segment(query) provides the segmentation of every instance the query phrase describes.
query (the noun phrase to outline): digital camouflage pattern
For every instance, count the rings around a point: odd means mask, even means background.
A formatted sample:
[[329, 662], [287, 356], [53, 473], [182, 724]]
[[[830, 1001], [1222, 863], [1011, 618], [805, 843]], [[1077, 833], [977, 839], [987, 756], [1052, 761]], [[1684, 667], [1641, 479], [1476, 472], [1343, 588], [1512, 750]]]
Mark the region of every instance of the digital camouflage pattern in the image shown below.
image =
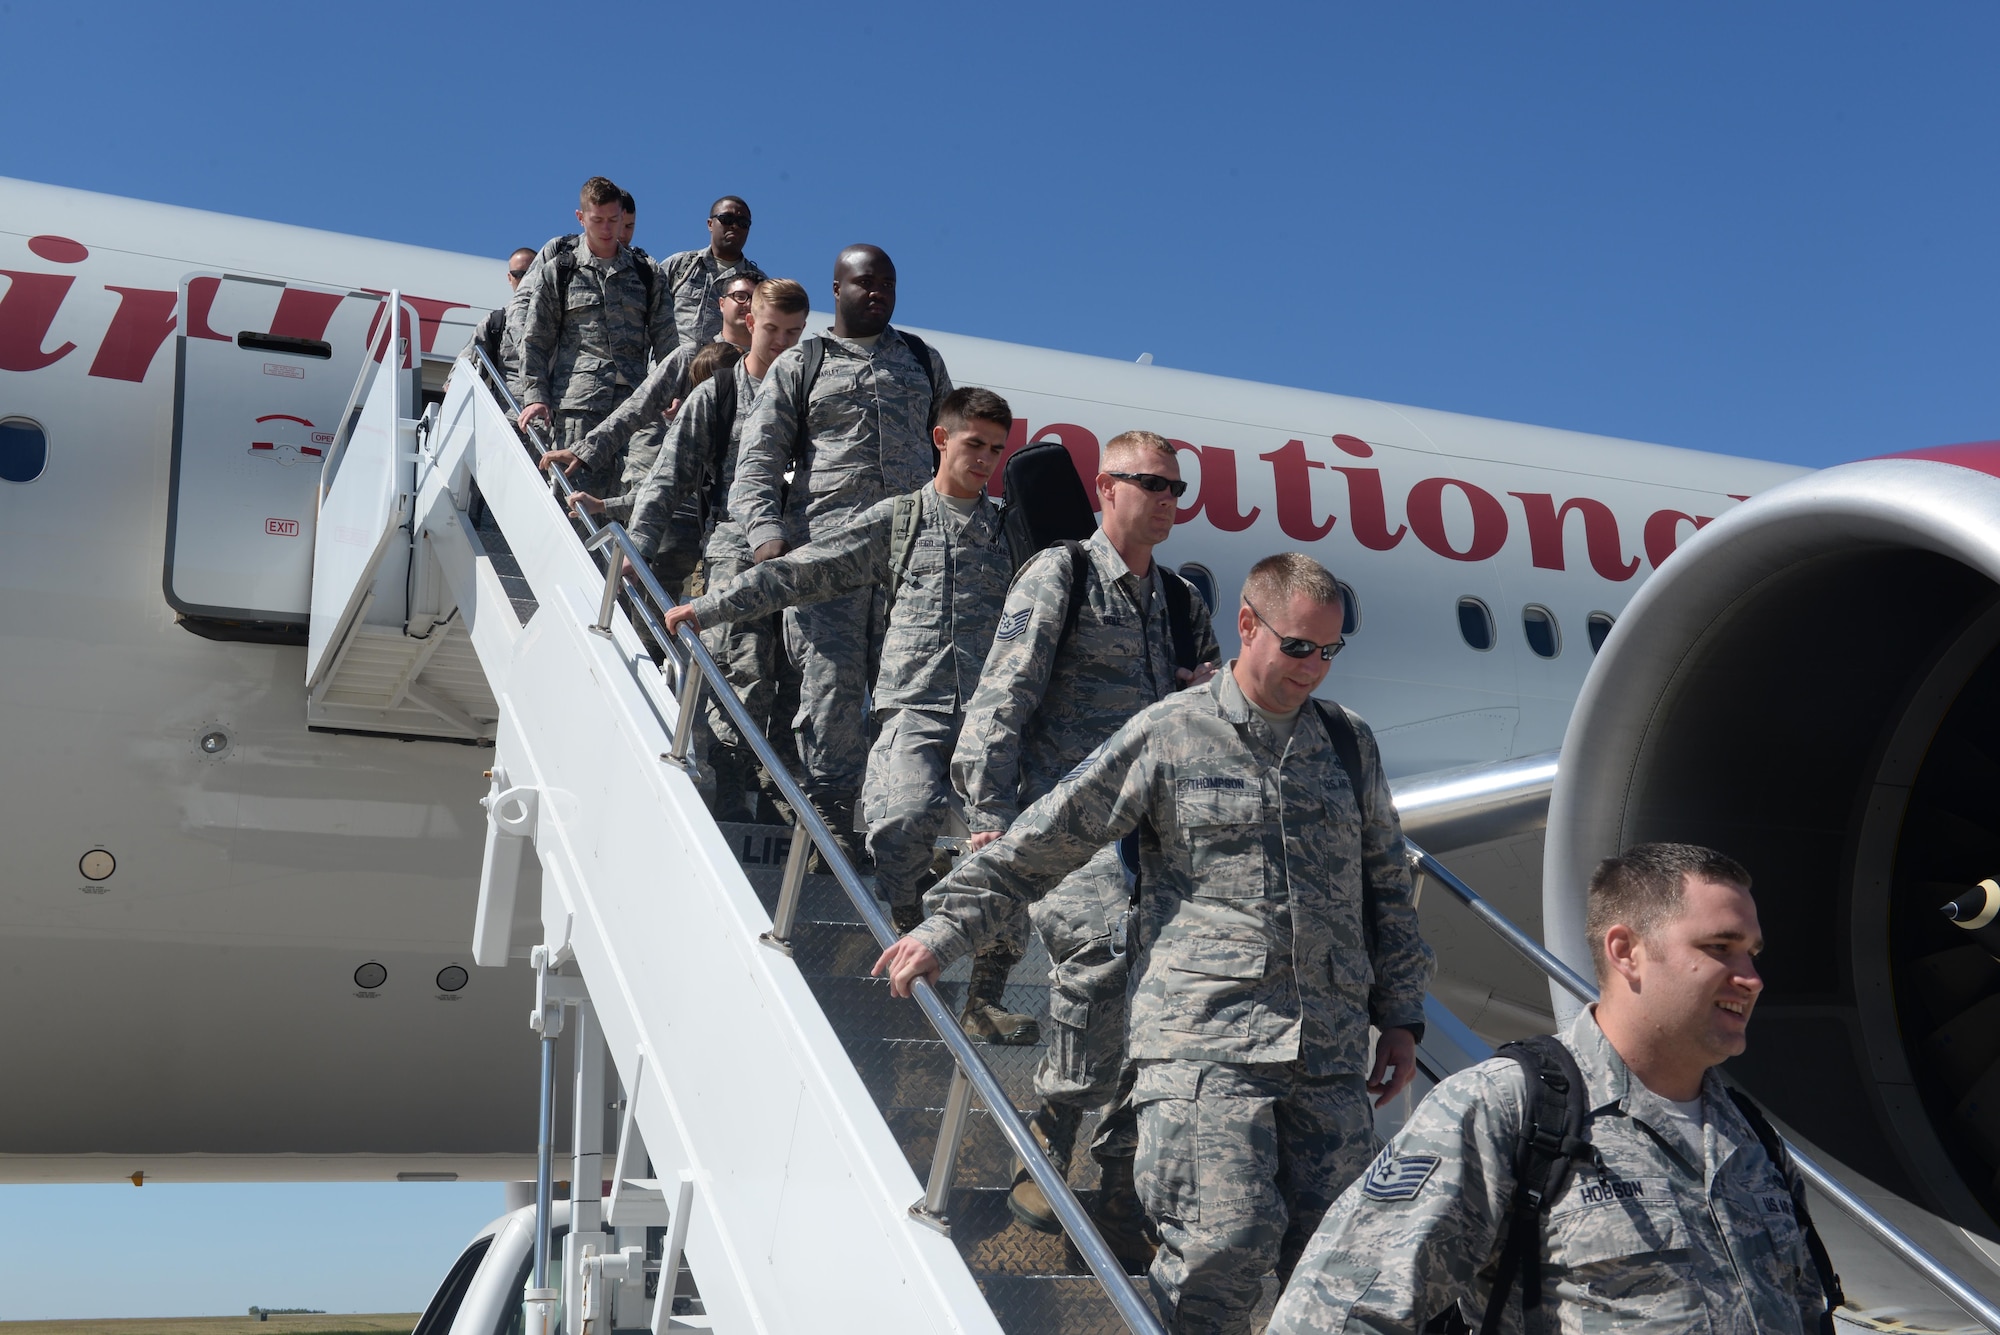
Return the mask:
[[[1793, 1202], [1797, 1168], [1773, 1164], [1712, 1068], [1703, 1079], [1701, 1132], [1634, 1077], [1586, 1010], [1563, 1036], [1585, 1078], [1597, 1167], [1578, 1170], [1543, 1220], [1543, 1328], [1569, 1335], [1703, 1331], [1718, 1335], [1812, 1335], [1825, 1305]], [[1498, 1058], [1451, 1076], [1432, 1091], [1364, 1177], [1341, 1196], [1308, 1247], [1268, 1329], [1276, 1335], [1316, 1332], [1414, 1332], [1455, 1301], [1475, 1329], [1483, 1316], [1513, 1197], [1513, 1161], [1525, 1112], [1526, 1074], [1516, 1061]], [[1501, 1327], [1511, 1335], [1524, 1332], [1518, 1278]]]
[[[982, 493], [968, 514], [959, 517], [928, 484], [914, 491], [918, 518], [890, 616], [873, 697], [877, 709], [911, 708], [956, 714], [975, 687], [1008, 590], [1013, 564], [1000, 528], [998, 507]], [[730, 587], [707, 594], [693, 605], [703, 624], [823, 601], [863, 588], [886, 588], [891, 582], [891, 532], [897, 497], [878, 502], [841, 529], [760, 565]]]
[[[662, 283], [654, 281], [650, 303], [640, 266], [653, 263], [623, 244], [609, 260], [592, 256], [584, 237], [558, 237], [543, 247], [516, 294], [528, 293], [518, 339], [521, 363], [513, 377], [512, 390], [523, 406], [545, 402], [555, 409], [596, 414], [599, 421], [646, 378], [650, 356], [663, 357], [676, 346], [671, 307]], [[566, 246], [575, 253], [575, 267], [565, 292], [552, 291], [557, 270], [554, 257]]]
[[1149, 1274], [1154, 1299], [1169, 1330], [1179, 1335], [1245, 1332], [1262, 1297], [1262, 1277], [1274, 1269], [1283, 1283], [1333, 1200], [1367, 1168], [1379, 1144], [1363, 1076], [1304, 1076], [1297, 1062], [1247, 1065], [1199, 1061], [1149, 1061], [1139, 1065], [1132, 1097], [1138, 1112], [1137, 1189], [1162, 1243]]
[[[737, 693], [756, 727], [769, 734], [780, 672], [781, 623], [776, 616], [741, 619], [703, 629], [701, 639]], [[704, 581], [706, 590], [725, 588], [754, 567], [741, 526], [726, 519], [713, 526], [704, 549]], [[714, 743], [740, 752], [740, 764], [747, 768], [753, 763], [748, 756], [747, 743], [711, 693], [704, 714], [705, 726]]]
[[[1072, 578], [1066, 549], [1057, 545], [1035, 555], [1022, 569], [1006, 601], [1000, 628], [989, 649], [954, 763], [955, 776], [967, 799], [969, 828], [975, 833], [1006, 830], [1021, 809], [1051, 790], [1061, 778], [1143, 708], [1169, 696], [1178, 686], [1164, 596], [1149, 592], [1150, 581], [1131, 572], [1101, 528], [1081, 545], [1092, 564], [1074, 631], [1057, 655]], [[1208, 608], [1197, 595], [1189, 600], [1197, 662], [1216, 662], [1220, 657]]]
[[[663, 432], [662, 441], [647, 475], [636, 485], [630, 529], [636, 546], [649, 556], [661, 549], [672, 527], [688, 522], [683, 503], [714, 487], [726, 497], [737, 463], [739, 444], [748, 409], [763, 383], [749, 371], [746, 361], [740, 360], [725, 373], [735, 376], [736, 417], [725, 432], [718, 423], [718, 375], [693, 388]], [[731, 517], [726, 508], [712, 513], [710, 519], [718, 523]], [[608, 433], [617, 419], [617, 414], [604, 425]], [[655, 400], [665, 391], [655, 388]], [[652, 378], [665, 379], [658, 370]]]
[[[928, 483], [934, 470], [930, 437], [931, 380], [899, 333], [887, 327], [872, 348], [826, 333], [822, 366], [806, 403], [802, 343], [777, 358], [741, 432], [737, 471], [728, 502], [731, 514], [744, 527], [751, 550], [777, 538], [796, 546], [841, 528], [870, 506]], [[785, 612], [785, 650], [799, 673], [801, 706], [793, 723], [807, 794], [837, 827], [848, 824], [865, 767], [868, 737], [864, 698], [875, 677], [887, 624], [885, 593], [879, 586]], [[930, 350], [937, 395], [947, 394], [952, 386], [941, 358]]]
[[[962, 517], [929, 484], [913, 492], [918, 517], [889, 619], [873, 695], [876, 709], [887, 714], [865, 765], [863, 808], [880, 888], [892, 906], [912, 904], [927, 884], [932, 849], [951, 806], [949, 764], [963, 702], [973, 690], [1007, 590], [1013, 567], [994, 503], [982, 493]], [[732, 584], [705, 595], [692, 605], [702, 623], [764, 617], [772, 611], [890, 585], [893, 516], [899, 500], [892, 498], [873, 506], [845, 528], [756, 567]]]
[[693, 350], [679, 346], [655, 366], [625, 401], [586, 439], [577, 453], [587, 466], [595, 465], [602, 455], [619, 454], [625, 459], [624, 490], [631, 491], [645, 478], [664, 441], [664, 430], [672, 406], [687, 395], [686, 381]]
[[718, 337], [724, 327], [718, 300], [729, 282], [741, 274], [763, 281], [767, 275], [746, 255], [734, 265], [725, 265], [714, 255], [711, 247], [701, 249], [676, 253], [659, 262], [659, 271], [670, 296], [673, 320], [680, 345], [696, 349]]
[[1367, 1074], [1369, 1029], [1420, 1025], [1434, 960], [1418, 929], [1404, 844], [1372, 732], [1350, 712], [1362, 759], [1360, 801], [1315, 709], [1302, 710], [1291, 739], [1281, 750], [1226, 668], [1205, 687], [1182, 691], [1144, 710], [1016, 820], [1005, 835], [963, 862], [925, 898], [931, 916], [910, 934], [946, 964], [1005, 931], [1017, 906], [1039, 898], [1103, 847], [1137, 830], [1141, 888], [1129, 1029], [1130, 1057], [1243, 1063], [1298, 1062], [1307, 1076]]
[[943, 832], [953, 803], [948, 767], [962, 715], [921, 708], [897, 708], [885, 713], [867, 762], [862, 803], [869, 852], [876, 865], [876, 888], [893, 909], [916, 905], [929, 885], [937, 837]]
[[513, 341], [507, 323], [508, 307], [502, 306], [489, 311], [476, 326], [468, 344], [468, 352], [473, 345], [483, 349], [496, 370], [504, 376], [511, 376], [514, 354]]
[[[932, 400], [931, 380], [899, 333], [890, 326], [871, 349], [828, 332], [817, 336], [825, 343], [822, 364], [802, 419], [804, 341], [780, 356], [768, 371], [768, 393], [761, 396], [744, 428], [736, 484], [729, 507], [745, 526], [752, 549], [777, 538], [800, 546], [885, 498], [914, 490], [932, 480], [934, 465], [928, 424]], [[953, 388], [942, 359], [929, 350], [939, 399]], [[796, 462], [796, 470], [787, 489], [785, 474]]]
[[[1005, 830], [1021, 807], [1041, 796], [1139, 711], [1171, 694], [1178, 686], [1166, 603], [1152, 576], [1138, 578], [1100, 530], [1081, 545], [1090, 567], [1075, 629], [1057, 652], [1072, 580], [1066, 548], [1051, 548], [1027, 562], [1011, 591], [969, 709], [953, 763], [955, 781], [966, 798], [968, 827], [973, 832]], [[1105, 847], [1032, 908], [1032, 920], [1052, 958], [1049, 1043], [1034, 1088], [1041, 1100], [1096, 1107], [1111, 1098], [1123, 1063], [1129, 957], [1112, 952], [1110, 932], [1129, 901], [1129, 881], [1113, 847]], [[1191, 628], [1198, 663], [1220, 658], [1207, 605], [1190, 597]], [[1129, 1154], [1129, 1129], [1099, 1145], [1100, 1153]]]

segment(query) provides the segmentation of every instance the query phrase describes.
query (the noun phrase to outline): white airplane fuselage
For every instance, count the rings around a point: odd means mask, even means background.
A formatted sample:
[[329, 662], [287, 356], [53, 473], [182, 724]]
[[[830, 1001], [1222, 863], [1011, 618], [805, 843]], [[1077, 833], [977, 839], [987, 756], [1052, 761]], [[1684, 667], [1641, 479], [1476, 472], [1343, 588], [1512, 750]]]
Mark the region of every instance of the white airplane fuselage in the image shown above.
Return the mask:
[[[535, 1049], [524, 1027], [532, 989], [527, 970], [472, 970], [470, 984], [447, 991], [438, 974], [467, 959], [484, 833], [485, 752], [475, 746], [308, 730], [302, 647], [211, 639], [182, 625], [191, 573], [168, 566], [181, 340], [234, 336], [218, 303], [194, 325], [182, 288], [192, 274], [267, 279], [274, 308], [291, 285], [355, 294], [286, 308], [305, 338], [357, 322], [378, 292], [398, 288], [422, 315], [425, 353], [452, 355], [505, 288], [500, 262], [19, 182], [0, 181], [0, 425], [30, 423], [47, 437], [46, 463], [32, 479], [0, 482], [0, 802], [5, 813], [0, 925], [10, 946], [0, 988], [12, 1025], [9, 1115], [0, 1121], [0, 1181], [176, 1177], [305, 1179], [427, 1172], [518, 1178], [532, 1165]], [[1189, 487], [1165, 560], [1205, 568], [1226, 609], [1250, 564], [1275, 550], [1309, 550], [1354, 590], [1359, 618], [1326, 689], [1372, 722], [1395, 777], [1555, 750], [1592, 658], [1591, 616], [1616, 617], [1639, 584], [1699, 524], [1800, 469], [924, 331], [960, 383], [990, 385], [1012, 403], [1017, 440], [1060, 438], [1085, 467], [1118, 430], [1150, 428], [1178, 442]], [[182, 468], [270, 502], [220, 545], [283, 600], [310, 561], [317, 467], [312, 424], [258, 439], [260, 384], [241, 390], [244, 439]], [[1491, 615], [1492, 647], [1471, 646], [1460, 614], [1469, 598]], [[1523, 615], [1548, 618], [1553, 657], [1532, 648]], [[1216, 626], [1230, 652], [1234, 617]]]

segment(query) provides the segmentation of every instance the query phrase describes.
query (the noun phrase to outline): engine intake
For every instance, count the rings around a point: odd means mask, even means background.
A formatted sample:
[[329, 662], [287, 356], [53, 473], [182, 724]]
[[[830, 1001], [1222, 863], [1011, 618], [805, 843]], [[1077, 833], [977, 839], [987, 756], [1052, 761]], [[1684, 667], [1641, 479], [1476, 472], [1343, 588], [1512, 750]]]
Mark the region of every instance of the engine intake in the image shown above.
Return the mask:
[[1991, 1239], [2000, 1231], [2000, 962], [1987, 940], [1939, 912], [2000, 867], [2000, 446], [1968, 446], [1838, 467], [1775, 487], [1707, 527], [1661, 568], [1633, 600], [1596, 661], [1569, 727], [1551, 805], [1544, 876], [1544, 917], [1551, 949], [1586, 972], [1585, 887], [1595, 862], [1636, 841], [1671, 840], [1710, 844], [1749, 867], [1768, 945], [1749, 1051], [1728, 1070], [1776, 1116], [1832, 1158], [1909, 1201]]

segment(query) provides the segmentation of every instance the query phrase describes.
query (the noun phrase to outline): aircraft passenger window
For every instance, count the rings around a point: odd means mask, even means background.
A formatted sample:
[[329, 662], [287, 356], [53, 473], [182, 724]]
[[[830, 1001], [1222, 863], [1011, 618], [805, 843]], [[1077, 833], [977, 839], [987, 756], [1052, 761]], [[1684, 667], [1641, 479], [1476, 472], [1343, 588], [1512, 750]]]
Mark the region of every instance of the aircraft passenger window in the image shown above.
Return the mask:
[[1360, 615], [1358, 598], [1351, 586], [1342, 581], [1336, 581], [1342, 604], [1342, 634], [1343, 638], [1354, 633], [1360, 625]]
[[1200, 563], [1188, 563], [1181, 566], [1178, 572], [1198, 593], [1206, 606], [1212, 613], [1215, 606], [1215, 583], [1213, 573]]
[[1602, 612], [1592, 612], [1587, 619], [1587, 629], [1593, 655], [1601, 649], [1615, 622], [1613, 615]]
[[1496, 639], [1496, 632], [1491, 612], [1481, 600], [1473, 597], [1460, 598], [1457, 608], [1458, 622], [1462, 638], [1471, 648], [1482, 652], [1492, 650]]
[[23, 417], [0, 418], [0, 480], [17, 483], [29, 483], [35, 481], [45, 469], [48, 455], [46, 432], [38, 423]]
[[1532, 651], [1540, 658], [1552, 659], [1559, 655], [1561, 645], [1559, 628], [1553, 613], [1546, 608], [1538, 605], [1529, 605], [1523, 609], [1523, 624], [1525, 636]]

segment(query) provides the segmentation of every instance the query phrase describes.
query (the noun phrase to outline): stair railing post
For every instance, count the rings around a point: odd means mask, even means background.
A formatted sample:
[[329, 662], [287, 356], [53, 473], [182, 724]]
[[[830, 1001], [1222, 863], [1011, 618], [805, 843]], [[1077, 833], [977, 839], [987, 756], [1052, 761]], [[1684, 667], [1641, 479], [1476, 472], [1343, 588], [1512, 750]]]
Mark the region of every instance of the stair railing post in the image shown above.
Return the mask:
[[950, 1223], [945, 1211], [955, 1176], [956, 1160], [971, 1108], [972, 1086], [963, 1068], [954, 1063], [952, 1080], [945, 1100], [924, 1199], [911, 1209], [913, 1216], [941, 1232], [949, 1235]]
[[685, 767], [689, 764], [687, 754], [705, 683], [705, 677], [690, 654], [687, 670], [683, 672], [679, 697], [679, 705], [669, 759], [674, 763]]
[[595, 633], [609, 637], [617, 598], [621, 588], [624, 559], [623, 552], [613, 541], [617, 531], [613, 525], [607, 524], [591, 535], [584, 545], [588, 552], [607, 548], [605, 582], [597, 620], [589, 628]]
[[796, 821], [793, 826], [789, 849], [771, 929], [760, 935], [760, 941], [788, 955], [792, 953], [791, 939], [801, 898], [805, 873], [813, 841]]

